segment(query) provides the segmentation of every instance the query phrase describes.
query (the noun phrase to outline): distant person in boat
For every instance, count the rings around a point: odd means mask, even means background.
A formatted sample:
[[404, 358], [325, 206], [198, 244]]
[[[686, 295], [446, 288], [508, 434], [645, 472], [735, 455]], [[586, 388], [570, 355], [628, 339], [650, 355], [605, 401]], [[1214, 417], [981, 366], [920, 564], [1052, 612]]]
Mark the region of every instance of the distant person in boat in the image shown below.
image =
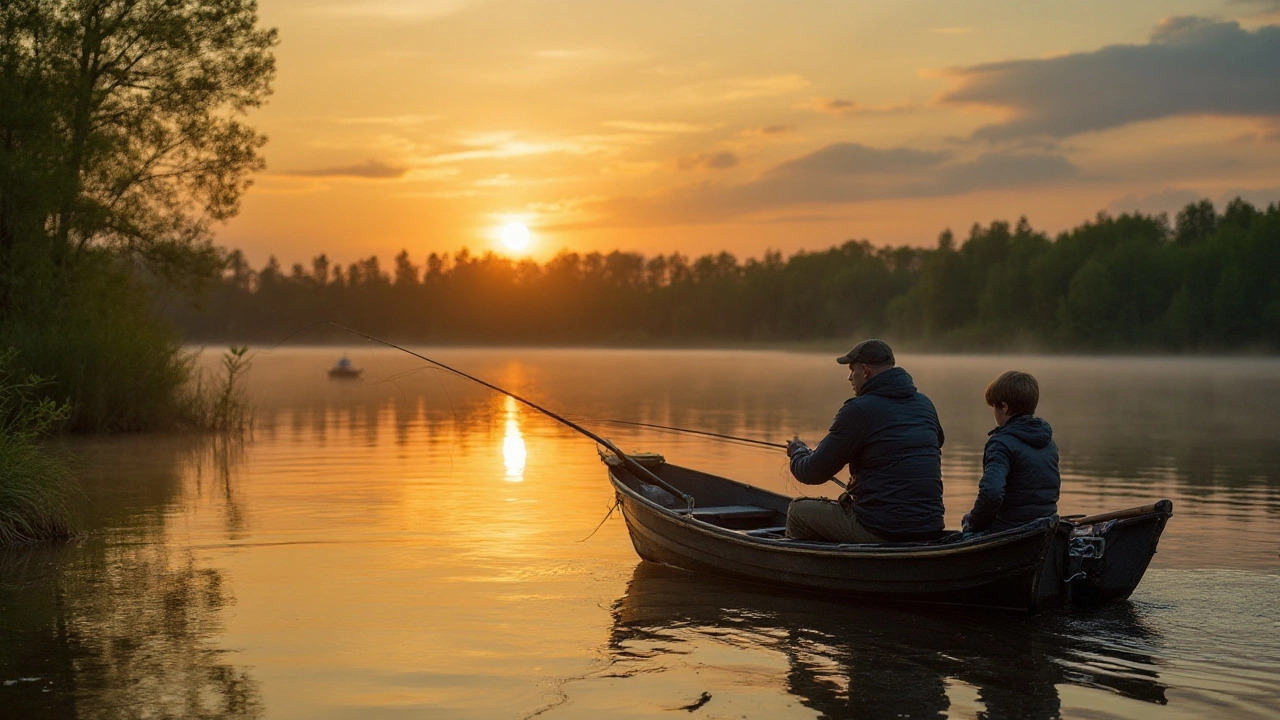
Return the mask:
[[787, 535], [792, 538], [850, 543], [873, 543], [932, 540], [944, 533], [944, 514], [940, 455], [945, 436], [932, 401], [917, 390], [908, 372], [896, 366], [891, 346], [878, 339], [862, 341], [836, 362], [849, 367], [848, 378], [856, 394], [839, 409], [826, 437], [813, 450], [796, 438], [787, 447], [792, 475], [803, 484], [821, 485], [847, 464], [851, 477], [847, 490], [835, 501], [824, 498], [797, 498], [788, 506]]
[[1039, 384], [1031, 374], [1009, 370], [996, 378], [986, 389], [985, 400], [992, 409], [998, 426], [990, 432], [983, 454], [983, 472], [976, 501], [971, 511], [964, 516], [962, 530], [975, 533], [1007, 530], [1056, 513], [1061, 483], [1058, 452], [1049, 423], [1034, 415], [1039, 399]]

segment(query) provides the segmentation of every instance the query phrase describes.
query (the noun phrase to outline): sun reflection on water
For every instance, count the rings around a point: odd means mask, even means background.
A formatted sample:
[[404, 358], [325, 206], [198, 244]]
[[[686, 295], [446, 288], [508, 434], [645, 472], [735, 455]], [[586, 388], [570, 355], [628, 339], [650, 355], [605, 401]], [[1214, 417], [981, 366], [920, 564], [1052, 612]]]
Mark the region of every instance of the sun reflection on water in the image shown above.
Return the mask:
[[503, 455], [506, 472], [506, 482], [522, 482], [527, 458], [527, 450], [518, 424], [519, 410], [515, 400], [508, 396], [505, 400], [505, 432], [503, 444]]

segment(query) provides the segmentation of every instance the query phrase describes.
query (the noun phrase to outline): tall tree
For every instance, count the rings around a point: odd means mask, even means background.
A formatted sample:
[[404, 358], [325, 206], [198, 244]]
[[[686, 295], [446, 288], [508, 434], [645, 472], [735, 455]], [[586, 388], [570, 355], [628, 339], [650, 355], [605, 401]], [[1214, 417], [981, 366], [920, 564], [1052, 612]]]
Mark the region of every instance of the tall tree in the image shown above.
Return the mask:
[[251, 172], [263, 166], [259, 151], [266, 139], [242, 122], [243, 115], [270, 94], [277, 31], [258, 27], [256, 0], [7, 0], [0, 4], [0, 168], [0, 320], [9, 312], [19, 263], [44, 263], [55, 280], [64, 279], [89, 257], [126, 255], [172, 283], [213, 277], [223, 260], [211, 240], [211, 224], [234, 215]]

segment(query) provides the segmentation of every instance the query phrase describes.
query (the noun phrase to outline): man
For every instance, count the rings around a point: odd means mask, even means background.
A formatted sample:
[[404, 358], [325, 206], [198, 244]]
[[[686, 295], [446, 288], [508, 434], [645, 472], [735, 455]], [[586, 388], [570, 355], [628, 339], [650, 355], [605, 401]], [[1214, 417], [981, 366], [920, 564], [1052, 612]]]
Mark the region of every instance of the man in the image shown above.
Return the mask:
[[851, 476], [849, 485], [838, 501], [813, 498], [797, 498], [789, 505], [786, 534], [791, 538], [849, 543], [875, 543], [932, 540], [942, 535], [944, 526], [941, 473], [941, 448], [945, 437], [932, 402], [915, 388], [911, 376], [897, 366], [890, 346], [879, 339], [862, 341], [836, 362], [849, 366], [849, 379], [856, 394], [839, 409], [827, 435], [814, 450], [797, 439], [787, 444], [791, 473], [801, 483], [817, 485], [827, 482], [842, 466], [849, 465]]

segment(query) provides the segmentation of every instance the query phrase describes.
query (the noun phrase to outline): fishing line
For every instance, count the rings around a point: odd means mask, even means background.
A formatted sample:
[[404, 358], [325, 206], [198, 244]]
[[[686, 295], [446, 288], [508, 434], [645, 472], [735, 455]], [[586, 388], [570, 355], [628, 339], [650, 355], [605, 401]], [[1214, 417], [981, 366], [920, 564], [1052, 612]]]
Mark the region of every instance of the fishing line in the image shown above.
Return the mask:
[[592, 439], [613, 453], [629, 471], [651, 483], [659, 486], [684, 500], [688, 508], [692, 509], [694, 501], [693, 497], [676, 488], [625, 454], [610, 441], [572, 421], [534, 402], [484, 380], [400, 346], [360, 331], [328, 321], [323, 321], [310, 326], [327, 325], [363, 338], [406, 353], [507, 396], [554, 419], [563, 424]]
[[604, 524], [620, 506], [620, 501], [615, 498], [614, 503], [610, 506], [606, 515], [591, 533], [584, 538], [578, 541], [580, 543], [585, 542], [593, 537]]
[[698, 435], [742, 443], [767, 447], [785, 449], [786, 444], [741, 437], [706, 431], [639, 422], [616, 420], [598, 420], [598, 422], [647, 428]]

